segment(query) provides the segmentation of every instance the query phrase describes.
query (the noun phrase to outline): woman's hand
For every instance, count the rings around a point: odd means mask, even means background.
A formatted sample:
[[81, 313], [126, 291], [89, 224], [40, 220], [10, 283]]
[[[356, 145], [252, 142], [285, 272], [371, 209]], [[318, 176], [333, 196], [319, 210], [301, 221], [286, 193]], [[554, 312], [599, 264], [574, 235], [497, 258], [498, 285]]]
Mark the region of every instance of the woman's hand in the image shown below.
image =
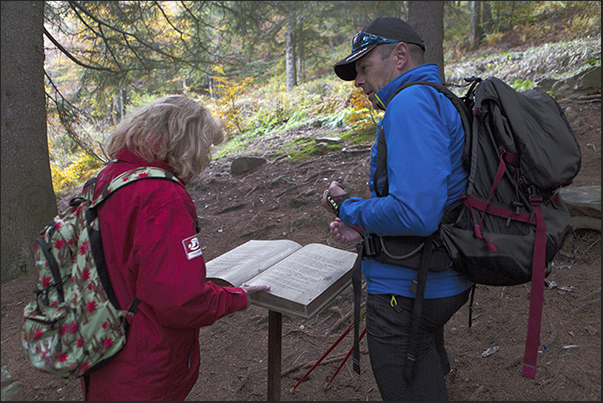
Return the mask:
[[270, 289], [270, 286], [266, 285], [250, 285], [244, 284], [239, 288], [242, 288], [245, 293], [247, 297], [247, 304], [249, 307], [250, 301], [250, 294], [257, 293], [257, 292], [266, 291]]

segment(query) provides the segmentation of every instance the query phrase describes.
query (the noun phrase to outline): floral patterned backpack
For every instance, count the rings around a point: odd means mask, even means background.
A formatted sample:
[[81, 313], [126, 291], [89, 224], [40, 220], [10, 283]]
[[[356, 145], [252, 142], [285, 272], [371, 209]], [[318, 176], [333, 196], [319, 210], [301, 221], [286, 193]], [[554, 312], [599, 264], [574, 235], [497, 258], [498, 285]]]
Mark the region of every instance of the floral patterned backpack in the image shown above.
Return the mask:
[[34, 292], [35, 298], [23, 310], [22, 343], [31, 365], [39, 370], [66, 378], [78, 378], [107, 364], [125, 344], [129, 320], [140, 303], [136, 297], [127, 310], [122, 310], [115, 297], [108, 275], [102, 247], [96, 208], [119, 188], [142, 179], [157, 178], [172, 180], [184, 186], [173, 174], [160, 168], [142, 167], [124, 173], [113, 179], [96, 200], [92, 200], [98, 171], [85, 185], [83, 196], [71, 199], [67, 208], [56, 216], [40, 233], [34, 244], [35, 263], [38, 279]]

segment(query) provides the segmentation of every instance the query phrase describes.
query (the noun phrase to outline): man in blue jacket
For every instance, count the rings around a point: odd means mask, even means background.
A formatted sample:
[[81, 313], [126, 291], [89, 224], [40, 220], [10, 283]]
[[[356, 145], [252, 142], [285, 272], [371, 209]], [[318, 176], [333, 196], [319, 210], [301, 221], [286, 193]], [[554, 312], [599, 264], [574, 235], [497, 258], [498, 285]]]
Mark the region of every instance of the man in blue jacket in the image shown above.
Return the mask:
[[[447, 97], [428, 85], [414, 85], [396, 93], [406, 82], [423, 81], [441, 84], [437, 65], [423, 62], [425, 47], [422, 39], [409, 24], [397, 18], [385, 17], [374, 20], [353, 37], [351, 54], [334, 65], [335, 73], [343, 80], [354, 81], [354, 85], [361, 88], [375, 107], [386, 111], [378, 125], [377, 138], [372, 148], [369, 177], [370, 199], [347, 196], [339, 183], [333, 181], [323, 195], [322, 205], [337, 216], [331, 224], [331, 236], [340, 243], [358, 242], [369, 237], [402, 236], [402, 242], [428, 236], [436, 231], [445, 211], [455, 204], [467, 186], [467, 174], [463, 166], [464, 132], [460, 116], [452, 103]], [[411, 287], [417, 274], [417, 269], [378, 261], [370, 255], [361, 261], [367, 289], [366, 320], [370, 361], [383, 400], [448, 400], [445, 378], [450, 368], [443, 342], [443, 327], [456, 311], [466, 303], [472, 283], [447, 263], [427, 274], [422, 311], [411, 374], [406, 374], [415, 291]], [[385, 157], [377, 152], [379, 140], [386, 140], [386, 170], [377, 168]], [[383, 173], [375, 179], [375, 171]]]

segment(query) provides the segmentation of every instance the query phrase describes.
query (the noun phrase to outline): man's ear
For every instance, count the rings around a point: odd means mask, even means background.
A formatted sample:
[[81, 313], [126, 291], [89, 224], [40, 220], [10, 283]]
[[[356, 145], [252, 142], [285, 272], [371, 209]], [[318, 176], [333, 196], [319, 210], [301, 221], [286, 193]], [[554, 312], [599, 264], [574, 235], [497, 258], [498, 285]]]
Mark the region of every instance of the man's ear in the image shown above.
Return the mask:
[[394, 50], [394, 54], [396, 58], [396, 66], [399, 71], [404, 71], [405, 67], [410, 63], [410, 51], [407, 44], [405, 42], [401, 42], [396, 45]]

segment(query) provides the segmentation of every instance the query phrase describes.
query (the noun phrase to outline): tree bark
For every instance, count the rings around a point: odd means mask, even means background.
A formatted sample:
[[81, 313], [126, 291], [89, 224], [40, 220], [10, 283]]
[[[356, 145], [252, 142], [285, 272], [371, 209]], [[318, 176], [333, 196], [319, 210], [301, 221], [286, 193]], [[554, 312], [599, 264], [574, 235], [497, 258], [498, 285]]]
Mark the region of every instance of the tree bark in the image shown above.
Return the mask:
[[482, 7], [482, 24], [483, 32], [486, 34], [491, 34], [493, 30], [493, 20], [491, 7], [489, 3], [490, 2], [483, 2]]
[[43, 34], [45, 1], [2, 1], [1, 6], [1, 78], [2, 86], [1, 105], [1, 199], [1, 279], [3, 283], [33, 270], [33, 242], [38, 233], [57, 213], [56, 200], [52, 185], [48, 148], [44, 80], [44, 51]]
[[297, 85], [296, 71], [295, 62], [295, 29], [296, 23], [294, 14], [290, 11], [287, 22], [286, 43], [286, 92], [292, 91], [293, 87]]
[[471, 1], [471, 11], [470, 26], [469, 43], [470, 49], [478, 49], [482, 33], [481, 22], [480, 23], [481, 11], [480, 1]]
[[441, 81], [445, 83], [443, 48], [444, 28], [443, 20], [444, 12], [444, 1], [408, 1], [408, 22], [419, 34], [423, 38], [426, 47], [425, 58], [425, 63], [437, 63]]

